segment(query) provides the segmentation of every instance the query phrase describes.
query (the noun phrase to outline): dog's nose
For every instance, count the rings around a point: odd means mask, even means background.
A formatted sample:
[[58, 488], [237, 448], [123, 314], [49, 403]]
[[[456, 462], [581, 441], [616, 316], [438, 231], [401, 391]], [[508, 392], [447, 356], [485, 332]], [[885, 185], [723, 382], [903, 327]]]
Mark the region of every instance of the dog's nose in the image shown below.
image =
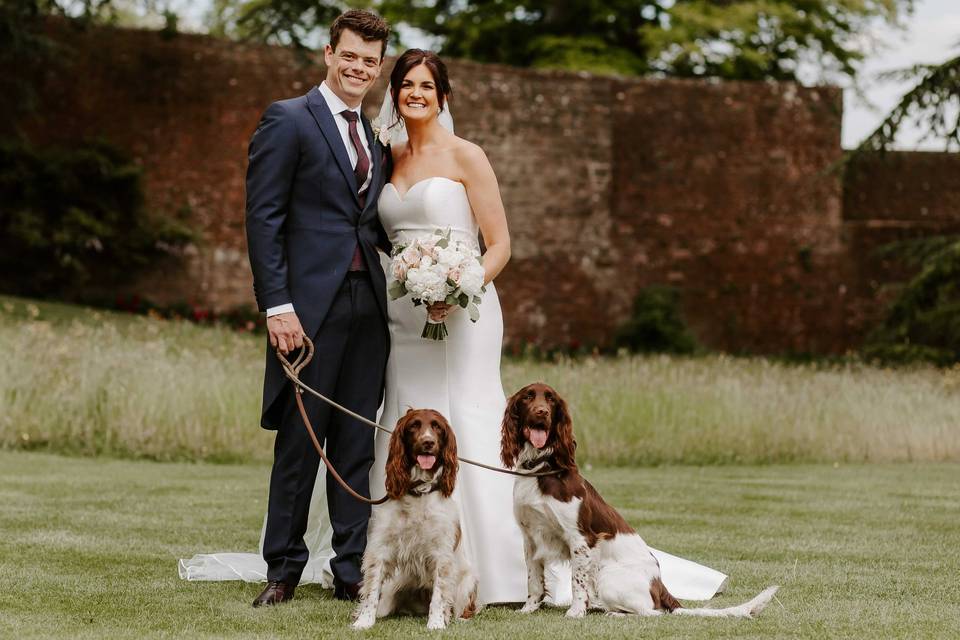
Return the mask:
[[538, 417], [545, 417], [548, 413], [548, 409], [542, 406], [534, 407], [533, 413]]
[[430, 437], [426, 437], [421, 440], [421, 447], [426, 451], [432, 451], [436, 445], [436, 440]]

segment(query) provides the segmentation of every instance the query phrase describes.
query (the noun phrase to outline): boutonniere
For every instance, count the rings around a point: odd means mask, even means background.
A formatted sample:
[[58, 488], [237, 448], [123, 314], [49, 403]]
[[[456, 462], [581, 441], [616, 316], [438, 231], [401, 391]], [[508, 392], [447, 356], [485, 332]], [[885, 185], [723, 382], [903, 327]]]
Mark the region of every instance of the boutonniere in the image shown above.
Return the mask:
[[391, 136], [389, 130], [390, 127], [384, 125], [378, 117], [371, 124], [374, 136], [382, 145], [389, 146]]

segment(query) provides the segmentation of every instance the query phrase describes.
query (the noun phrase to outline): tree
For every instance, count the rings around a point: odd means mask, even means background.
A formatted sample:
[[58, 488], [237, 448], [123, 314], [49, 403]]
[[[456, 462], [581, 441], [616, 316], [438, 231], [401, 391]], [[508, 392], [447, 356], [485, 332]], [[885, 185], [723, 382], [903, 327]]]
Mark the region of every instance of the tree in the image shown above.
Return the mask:
[[895, 362], [929, 361], [941, 366], [946, 366], [960, 362], [960, 236], [934, 236], [887, 245], [882, 252], [888, 256], [901, 258], [918, 267], [918, 273], [901, 286], [883, 321], [869, 335], [864, 346], [864, 354], [869, 358]]
[[[918, 273], [902, 286], [882, 323], [868, 337], [864, 350], [867, 356], [889, 361], [927, 360], [943, 366], [960, 362], [960, 236], [935, 236], [887, 245], [881, 252], [887, 256], [901, 258], [918, 269]], [[944, 139], [945, 150], [960, 150], [960, 56], [956, 56], [938, 65], [920, 65], [886, 74], [887, 78], [915, 80], [916, 84], [906, 93], [871, 134], [847, 157], [848, 162], [854, 161], [858, 155], [870, 152], [884, 153], [892, 146], [904, 122], [912, 122], [924, 132], [921, 139]]]
[[798, 80], [804, 65], [818, 72], [820, 80], [838, 76], [854, 76], [869, 43], [861, 37], [871, 22], [878, 20], [894, 23], [912, 8], [914, 0], [652, 0], [430, 0], [415, 4], [399, 0], [381, 0], [379, 7], [390, 20], [406, 23], [442, 39], [442, 52], [450, 56], [516, 65], [635, 74], [657, 72], [672, 76], [704, 76], [737, 79]]
[[906, 93], [878, 126], [858, 147], [855, 153], [867, 151], [884, 151], [890, 148], [904, 122], [912, 122], [926, 132], [920, 140], [935, 138], [944, 140], [946, 150], [960, 149], [960, 54], [938, 65], [919, 65], [880, 76], [888, 79], [915, 80], [915, 86]]
[[214, 0], [206, 21], [212, 34], [240, 39], [256, 40], [291, 47], [301, 51], [317, 48], [326, 42], [325, 37], [330, 24], [343, 11], [350, 8], [368, 8], [372, 3], [361, 0], [342, 2], [326, 0]]

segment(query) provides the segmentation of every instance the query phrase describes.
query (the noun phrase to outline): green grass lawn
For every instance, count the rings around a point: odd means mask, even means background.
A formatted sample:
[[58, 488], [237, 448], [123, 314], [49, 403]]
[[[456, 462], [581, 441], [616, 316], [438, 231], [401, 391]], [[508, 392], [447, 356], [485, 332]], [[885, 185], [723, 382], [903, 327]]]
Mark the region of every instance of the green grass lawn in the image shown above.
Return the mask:
[[[730, 573], [729, 589], [713, 603], [718, 606], [739, 603], [771, 584], [783, 585], [778, 597], [757, 621], [701, 620], [670, 617], [654, 619], [613, 619], [594, 614], [581, 621], [566, 621], [561, 610], [549, 609], [526, 618], [506, 607], [488, 608], [474, 621], [453, 626], [445, 637], [581, 639], [611, 637], [690, 638], [954, 638], [960, 636], [960, 469], [951, 464], [904, 464], [900, 465], [799, 465], [591, 469], [587, 475], [652, 545]], [[0, 558], [0, 637], [141, 637], [414, 638], [426, 634], [424, 619], [390, 619], [363, 633], [348, 629], [350, 608], [316, 587], [304, 586], [290, 605], [255, 611], [250, 605], [261, 585], [238, 583], [188, 583], [177, 579], [176, 560], [200, 552], [255, 550], [265, 503], [268, 469], [264, 464], [230, 465], [144, 462], [0, 451]]]

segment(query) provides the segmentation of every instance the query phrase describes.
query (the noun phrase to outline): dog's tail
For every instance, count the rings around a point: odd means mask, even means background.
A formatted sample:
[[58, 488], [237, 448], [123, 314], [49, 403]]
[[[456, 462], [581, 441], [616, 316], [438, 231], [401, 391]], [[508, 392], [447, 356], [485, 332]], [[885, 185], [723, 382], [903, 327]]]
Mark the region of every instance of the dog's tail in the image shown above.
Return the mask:
[[778, 586], [771, 586], [763, 591], [751, 600], [738, 606], [719, 609], [707, 608], [678, 608], [673, 610], [672, 614], [706, 617], [756, 618], [772, 599], [779, 588]]

